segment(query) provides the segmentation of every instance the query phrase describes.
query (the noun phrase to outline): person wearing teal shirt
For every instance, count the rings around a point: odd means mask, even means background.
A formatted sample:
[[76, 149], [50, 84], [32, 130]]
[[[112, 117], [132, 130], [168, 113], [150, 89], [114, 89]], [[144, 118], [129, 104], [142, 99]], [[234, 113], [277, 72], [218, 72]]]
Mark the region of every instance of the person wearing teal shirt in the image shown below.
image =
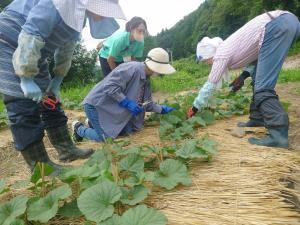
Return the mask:
[[125, 31], [116, 33], [111, 36], [104, 42], [102, 47], [99, 52], [99, 57], [101, 66], [104, 76], [106, 76], [114, 69], [120, 64], [124, 62], [134, 61], [138, 58], [140, 58], [143, 56], [144, 44], [144, 37], [147, 30], [147, 25], [144, 19], [138, 17], [134, 17], [129, 21], [127, 22]]

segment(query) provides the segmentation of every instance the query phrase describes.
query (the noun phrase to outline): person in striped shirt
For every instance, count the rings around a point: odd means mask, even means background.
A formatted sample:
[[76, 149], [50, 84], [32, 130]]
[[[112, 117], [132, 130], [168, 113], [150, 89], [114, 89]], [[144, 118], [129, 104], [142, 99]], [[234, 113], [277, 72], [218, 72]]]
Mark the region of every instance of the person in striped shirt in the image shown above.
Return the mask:
[[291, 45], [298, 39], [300, 32], [300, 24], [298, 18], [293, 14], [287, 11], [277, 10], [262, 14], [251, 20], [223, 41], [219, 38], [212, 38], [205, 37], [198, 43], [196, 52], [198, 60], [212, 65], [208, 80], [200, 90], [198, 95], [194, 101], [192, 107], [187, 111], [187, 116], [191, 117], [197, 113], [202, 108], [206, 106], [209, 98], [215, 89], [221, 86], [222, 80], [229, 81], [228, 70], [241, 68], [252, 63], [254, 67], [251, 75], [253, 80], [253, 98], [250, 107], [250, 121], [238, 124], [238, 126], [248, 127], [261, 126], [265, 126], [270, 133], [262, 139], [250, 138], [249, 143], [257, 145], [288, 148], [288, 135], [289, 121], [288, 116], [281, 105], [275, 90], [276, 83], [285, 58]]

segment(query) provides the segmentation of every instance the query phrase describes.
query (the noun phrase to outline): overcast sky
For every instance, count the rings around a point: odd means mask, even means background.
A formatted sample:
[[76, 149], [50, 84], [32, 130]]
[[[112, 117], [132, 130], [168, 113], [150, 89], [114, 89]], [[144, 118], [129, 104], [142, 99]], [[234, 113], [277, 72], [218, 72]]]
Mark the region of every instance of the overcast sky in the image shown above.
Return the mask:
[[[170, 28], [176, 24], [180, 20], [185, 16], [197, 9], [204, 0], [119, 0], [123, 10], [128, 20], [135, 16], [139, 16], [145, 19], [147, 23], [150, 35], [155, 35], [160, 32], [164, 28]], [[92, 38], [90, 35], [88, 27], [85, 27], [83, 33], [84, 43], [89, 50], [93, 49], [99, 41]], [[124, 31], [125, 21], [118, 21], [121, 27], [120, 29]]]

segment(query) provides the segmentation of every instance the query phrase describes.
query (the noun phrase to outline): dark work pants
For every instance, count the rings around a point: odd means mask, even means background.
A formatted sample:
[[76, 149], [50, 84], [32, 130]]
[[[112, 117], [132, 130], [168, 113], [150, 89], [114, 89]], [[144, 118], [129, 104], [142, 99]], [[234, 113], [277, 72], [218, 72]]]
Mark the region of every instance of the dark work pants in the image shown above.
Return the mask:
[[67, 118], [62, 109], [60, 102], [57, 106], [56, 109], [52, 111], [43, 107], [41, 103], [38, 103], [29, 99], [13, 97], [12, 96], [4, 95], [4, 101], [6, 108], [10, 124], [10, 128], [12, 133], [16, 150], [21, 151], [31, 144], [42, 140], [44, 136], [44, 129], [61, 127], [67, 124]]
[[253, 100], [250, 106], [250, 119], [263, 119], [266, 127], [268, 128], [285, 127], [289, 127], [288, 116], [284, 110], [280, 103], [277, 95], [274, 89], [285, 58], [291, 45], [296, 41], [300, 33], [300, 24], [296, 16], [289, 14], [284, 14], [274, 19], [266, 25], [264, 40], [258, 56], [255, 73], [252, 77], [254, 86], [253, 89]]
[[[100, 57], [99, 58], [99, 59], [101, 67], [104, 77], [105, 77], [112, 71], [108, 63], [106, 58]], [[116, 64], [117, 66], [123, 63], [124, 62], [116, 62]]]

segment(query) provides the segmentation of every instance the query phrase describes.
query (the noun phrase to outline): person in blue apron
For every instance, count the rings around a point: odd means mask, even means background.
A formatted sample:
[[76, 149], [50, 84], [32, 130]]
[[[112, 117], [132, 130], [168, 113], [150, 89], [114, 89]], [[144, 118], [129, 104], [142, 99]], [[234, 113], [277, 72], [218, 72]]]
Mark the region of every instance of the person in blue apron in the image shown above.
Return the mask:
[[106, 76], [114, 69], [119, 65], [124, 62], [135, 61], [135, 60], [143, 57], [144, 43], [144, 36], [147, 31], [147, 25], [144, 19], [138, 17], [134, 17], [126, 23], [126, 30], [123, 32], [118, 32], [109, 37], [103, 44], [99, 52], [99, 58], [103, 75]]
[[73, 121], [73, 136], [78, 142], [84, 138], [98, 142], [103, 141], [107, 138], [115, 138], [121, 135], [126, 135], [134, 132], [142, 128], [144, 121], [145, 111], [165, 114], [175, 110], [165, 105], [161, 105], [154, 103], [151, 96], [150, 77], [156, 74], [170, 74], [176, 71], [169, 63], [169, 55], [163, 48], [153, 48], [148, 54], [145, 62], [137, 62], [135, 61], [122, 64], [114, 70], [104, 79], [95, 86], [86, 97], [83, 102], [84, 107], [89, 123], [88, 128], [78, 121]]
[[[91, 35], [95, 38], [104, 38], [109, 36], [119, 28], [114, 18], [126, 19], [117, 0], [82, 0], [72, 1], [50, 0], [15, 0], [0, 13], [0, 91], [3, 95], [16, 150], [20, 152], [32, 170], [37, 162], [44, 162], [50, 164], [56, 169], [62, 168], [50, 160], [43, 144], [44, 131], [45, 129], [50, 141], [57, 151], [61, 161], [69, 161], [88, 157], [93, 153], [93, 149], [81, 150], [74, 146], [67, 127], [67, 118], [59, 102], [51, 110], [42, 104], [45, 96], [50, 94], [59, 100], [60, 86], [71, 65], [74, 48], [87, 19], [89, 20]], [[47, 58], [54, 56], [55, 64], [53, 74], [49, 74]]]

